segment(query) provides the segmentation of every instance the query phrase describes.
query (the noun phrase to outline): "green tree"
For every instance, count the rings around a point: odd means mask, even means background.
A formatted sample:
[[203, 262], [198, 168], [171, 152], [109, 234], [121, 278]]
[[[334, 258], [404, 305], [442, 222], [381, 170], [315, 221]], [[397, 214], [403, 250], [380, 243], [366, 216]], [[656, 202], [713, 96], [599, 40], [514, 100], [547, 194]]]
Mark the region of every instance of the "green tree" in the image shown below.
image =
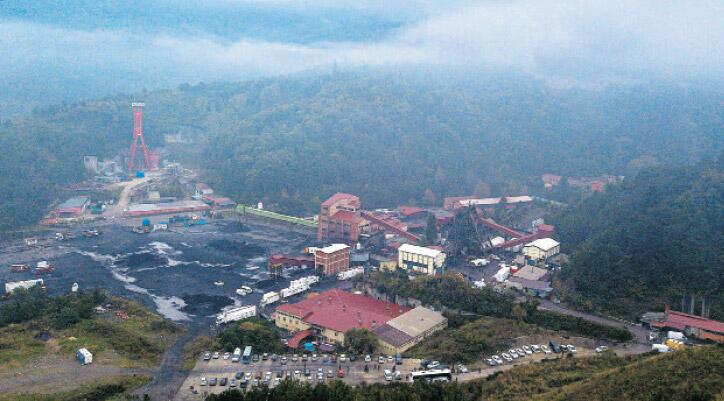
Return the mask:
[[360, 354], [373, 354], [378, 346], [378, 340], [376, 335], [367, 329], [351, 329], [345, 333], [345, 340], [344, 344], [346, 348], [355, 353]]
[[437, 237], [437, 231], [436, 220], [434, 214], [429, 213], [427, 219], [426, 229], [425, 234], [425, 239], [427, 244], [432, 245], [436, 243]]

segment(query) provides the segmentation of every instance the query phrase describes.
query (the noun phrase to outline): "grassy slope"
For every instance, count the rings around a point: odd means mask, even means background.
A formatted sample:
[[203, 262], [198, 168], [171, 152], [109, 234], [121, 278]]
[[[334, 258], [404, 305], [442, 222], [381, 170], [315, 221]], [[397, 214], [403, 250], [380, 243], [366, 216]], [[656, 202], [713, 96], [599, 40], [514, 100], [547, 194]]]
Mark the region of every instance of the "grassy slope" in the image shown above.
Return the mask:
[[510, 319], [486, 317], [478, 319], [455, 328], [451, 328], [437, 333], [423, 341], [406, 352], [406, 356], [417, 358], [429, 358], [438, 359], [448, 362], [469, 362], [480, 359], [483, 354], [496, 352], [509, 347], [510, 339], [526, 335], [546, 333], [545, 329]]
[[[150, 381], [152, 377], [144, 376], [117, 376], [107, 378], [101, 381], [88, 385], [81, 386], [76, 389], [68, 391], [64, 391], [52, 394], [0, 394], [0, 401], [71, 401], [94, 400], [105, 400], [122, 399], [120, 395], [140, 387]], [[110, 397], [119, 397], [117, 398], [108, 398]]]

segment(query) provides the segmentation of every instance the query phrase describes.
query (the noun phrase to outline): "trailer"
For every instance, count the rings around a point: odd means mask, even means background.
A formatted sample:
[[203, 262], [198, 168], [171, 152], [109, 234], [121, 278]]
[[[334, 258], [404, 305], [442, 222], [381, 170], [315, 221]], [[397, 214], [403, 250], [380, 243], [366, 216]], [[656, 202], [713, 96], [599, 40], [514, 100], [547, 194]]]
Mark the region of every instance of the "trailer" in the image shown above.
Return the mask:
[[216, 324], [219, 325], [241, 320], [256, 316], [257, 312], [257, 308], [256, 305], [248, 305], [227, 310], [220, 313], [216, 316]]
[[274, 291], [270, 292], [264, 293], [260, 302], [260, 307], [264, 307], [271, 304], [278, 302], [281, 298], [279, 293]]
[[287, 298], [294, 295], [299, 294], [308, 290], [312, 284], [319, 282], [319, 276], [309, 276], [303, 277], [299, 279], [291, 281], [288, 287], [281, 290], [280, 294], [282, 298]]
[[338, 273], [337, 276], [338, 280], [343, 281], [352, 279], [352, 278], [361, 274], [364, 274], [364, 266], [349, 269]]
[[30, 280], [13, 282], [9, 282], [5, 283], [5, 290], [7, 294], [10, 294], [19, 288], [29, 289], [37, 285], [44, 286], [44, 282], [43, 279], [33, 279], [35, 280]]

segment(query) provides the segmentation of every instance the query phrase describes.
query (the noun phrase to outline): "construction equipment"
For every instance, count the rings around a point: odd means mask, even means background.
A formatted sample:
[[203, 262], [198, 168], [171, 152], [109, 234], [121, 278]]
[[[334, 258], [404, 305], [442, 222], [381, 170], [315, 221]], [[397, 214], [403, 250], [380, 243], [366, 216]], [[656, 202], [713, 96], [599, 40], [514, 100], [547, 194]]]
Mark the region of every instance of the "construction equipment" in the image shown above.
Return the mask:
[[144, 140], [142, 128], [142, 110], [146, 103], [134, 102], [131, 104], [133, 112], [134, 120], [133, 140], [131, 146], [128, 164], [128, 169], [129, 173], [133, 173], [136, 168], [136, 152], [137, 144], [140, 138], [140, 144], [143, 155], [145, 168], [148, 170], [152, 169], [149, 153]]

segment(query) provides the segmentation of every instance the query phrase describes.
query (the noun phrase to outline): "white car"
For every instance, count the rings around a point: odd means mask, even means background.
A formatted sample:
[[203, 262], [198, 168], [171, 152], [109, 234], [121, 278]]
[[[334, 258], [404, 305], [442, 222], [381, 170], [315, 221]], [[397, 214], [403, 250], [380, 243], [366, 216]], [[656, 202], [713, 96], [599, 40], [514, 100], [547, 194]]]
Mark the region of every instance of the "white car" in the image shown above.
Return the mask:
[[550, 349], [549, 349], [547, 345], [541, 345], [541, 348], [545, 355], [550, 354], [552, 353]]
[[540, 353], [541, 351], [540, 347], [537, 345], [534, 344], [530, 346], [531, 350], [535, 353]]
[[228, 360], [231, 356], [232, 355], [228, 352], [225, 352], [223, 355], [223, 359], [226, 360]]
[[206, 377], [202, 377], [200, 383], [201, 386], [207, 386], [207, 379]]
[[487, 358], [483, 361], [489, 366], [494, 366], [498, 364], [491, 358]]
[[516, 351], [520, 357], [525, 357], [526, 355], [527, 354], [523, 351], [524, 350], [520, 348], [516, 348]]
[[577, 351], [575, 346], [569, 344], [569, 345], [566, 346], [569, 352], [574, 353], [578, 352]]
[[524, 352], [525, 352], [525, 354], [531, 355], [533, 352], [530, 347], [528, 347], [527, 345], [522, 347]]
[[507, 362], [512, 362], [513, 360], [512, 356], [511, 355], [507, 353], [503, 353], [502, 356], [503, 359]]
[[219, 359], [220, 355], [219, 352], [214, 352], [213, 355], [213, 359]]
[[608, 346], [603, 345], [596, 348], [595, 347], [595, 352], [598, 353], [602, 353], [608, 350], [609, 349]]
[[460, 373], [467, 373], [469, 372], [468, 368], [464, 365], [462, 364], [458, 364], [457, 367], [457, 371]]
[[518, 359], [519, 357], [518, 353], [513, 349], [510, 349], [508, 352], [510, 356], [514, 359]]
[[427, 366], [428, 369], [432, 369], [436, 368], [440, 366], [440, 363], [437, 361], [431, 361]]
[[346, 354], [342, 353], [344, 354], [340, 354], [339, 359], [340, 362], [345, 362], [347, 358]]
[[[491, 358], [499, 365], [502, 365], [503, 363], [503, 359], [501, 359], [501, 357], [497, 355], [495, 355]], [[505, 355], [504, 353], [503, 355]]]
[[372, 359], [370, 355], [366, 355], [364, 359], [365, 362], [371, 362]]

